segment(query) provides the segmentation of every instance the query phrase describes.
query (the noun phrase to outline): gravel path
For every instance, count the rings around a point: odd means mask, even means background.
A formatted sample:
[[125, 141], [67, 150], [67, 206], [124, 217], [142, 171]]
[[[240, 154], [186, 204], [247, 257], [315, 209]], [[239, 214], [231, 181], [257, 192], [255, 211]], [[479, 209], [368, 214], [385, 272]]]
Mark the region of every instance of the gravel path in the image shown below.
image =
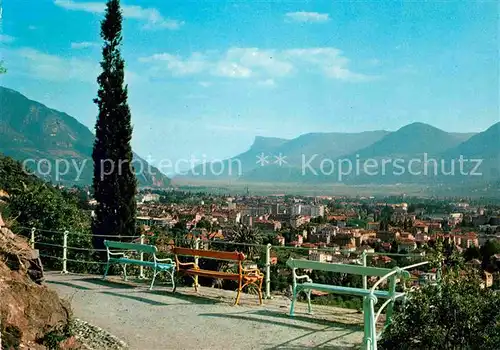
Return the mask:
[[57, 291], [60, 296], [70, 300], [76, 317], [102, 328], [126, 342], [130, 349], [162, 350], [167, 349], [299, 349], [357, 349], [362, 340], [361, 315], [355, 311], [329, 307], [313, 306], [314, 316], [307, 315], [305, 305], [298, 303], [295, 316], [292, 320], [287, 314], [290, 303], [288, 299], [280, 297], [264, 301], [264, 305], [259, 306], [255, 295], [242, 295], [241, 306], [231, 306], [235, 296], [234, 292], [202, 287], [197, 295], [192, 288], [181, 288], [174, 294], [160, 284], [151, 292], [144, 284], [125, 283], [116, 278], [104, 282], [98, 276], [78, 275], [63, 275], [49, 272], [46, 276], [47, 285]]

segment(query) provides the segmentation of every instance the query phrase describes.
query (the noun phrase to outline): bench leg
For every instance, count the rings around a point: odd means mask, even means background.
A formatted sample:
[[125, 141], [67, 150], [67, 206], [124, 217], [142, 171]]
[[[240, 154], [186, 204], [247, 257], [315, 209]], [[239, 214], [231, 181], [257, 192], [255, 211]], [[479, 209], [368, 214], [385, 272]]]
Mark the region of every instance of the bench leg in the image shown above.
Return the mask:
[[309, 290], [307, 291], [306, 292], [308, 304], [308, 313], [311, 314], [312, 314], [311, 296], [311, 292], [313, 291]]
[[108, 261], [106, 265], [105, 271], [104, 274], [103, 279], [106, 279], [108, 273], [109, 267], [110, 266], [109, 261]]
[[127, 273], [126, 268], [127, 264], [124, 264], [123, 266], [124, 276], [124, 280], [127, 281]]
[[176, 286], [174, 278], [174, 274], [176, 270], [173, 270], [172, 273], [172, 278], [173, 288], [172, 292], [175, 293], [176, 291], [177, 286]]
[[154, 289], [153, 288], [154, 283], [156, 276], [159, 273], [155, 270], [157, 269], [154, 269], [152, 281], [150, 286], [150, 290]]
[[296, 288], [293, 288], [292, 293], [292, 299], [290, 309], [290, 316], [294, 317], [294, 311], [296, 299]]
[[170, 270], [172, 271], [168, 271], [166, 272], [170, 275], [172, 284], [173, 291], [174, 293], [176, 288], [174, 276], [175, 272], [175, 270]]
[[241, 294], [242, 288], [242, 280], [240, 280], [239, 283], [239, 285], [236, 298], [235, 303], [234, 305], [238, 305]]
[[263, 302], [261, 301], [263, 300], [262, 295], [262, 289], [263, 279], [261, 279], [259, 285], [258, 291], [259, 301], [259, 305], [262, 305]]

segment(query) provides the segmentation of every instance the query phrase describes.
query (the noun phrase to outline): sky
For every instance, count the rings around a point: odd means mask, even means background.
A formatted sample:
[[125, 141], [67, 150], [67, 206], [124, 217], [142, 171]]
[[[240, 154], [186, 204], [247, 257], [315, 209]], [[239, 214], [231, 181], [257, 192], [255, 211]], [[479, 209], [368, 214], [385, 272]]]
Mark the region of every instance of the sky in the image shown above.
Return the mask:
[[[210, 160], [234, 156], [248, 149], [256, 136], [291, 138], [310, 132], [359, 132], [369, 130], [394, 130], [416, 121], [430, 124], [447, 131], [460, 132], [480, 132], [499, 120], [498, 2], [494, 1], [242, 1], [208, 1], [122, 0], [124, 20], [122, 53], [126, 61], [126, 75], [134, 132], [132, 144], [135, 151], [153, 162], [204, 157]], [[103, 16], [104, 1], [54, 0], [3, 0], [0, 34], [0, 57], [9, 72], [0, 78], [0, 85], [14, 89], [52, 108], [66, 112], [93, 130], [97, 113], [93, 100], [96, 95], [101, 53], [100, 22]]]

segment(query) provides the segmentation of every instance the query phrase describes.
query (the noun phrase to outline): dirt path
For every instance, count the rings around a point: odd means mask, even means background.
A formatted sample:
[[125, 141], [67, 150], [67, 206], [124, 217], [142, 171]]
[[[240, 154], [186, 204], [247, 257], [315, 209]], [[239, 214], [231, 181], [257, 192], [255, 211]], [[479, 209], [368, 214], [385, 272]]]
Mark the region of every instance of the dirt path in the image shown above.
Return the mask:
[[97, 276], [73, 275], [62, 275], [55, 273], [47, 273], [47, 284], [58, 292], [60, 296], [70, 300], [76, 316], [106, 330], [125, 341], [131, 349], [161, 350], [166, 349], [305, 349], [309, 348], [332, 349], [349, 349], [358, 348], [362, 340], [361, 315], [355, 311], [328, 307], [313, 307], [315, 314], [311, 316], [305, 314], [305, 306], [299, 303], [294, 319], [288, 317], [289, 301], [285, 297], [266, 301], [263, 306], [258, 306], [254, 295], [243, 295], [241, 306], [231, 306], [235, 293], [203, 287], [197, 295], [191, 288], [179, 288], [176, 294], [169, 293], [167, 288], [160, 285], [150, 292], [146, 286], [122, 282], [118, 279], [104, 282]]

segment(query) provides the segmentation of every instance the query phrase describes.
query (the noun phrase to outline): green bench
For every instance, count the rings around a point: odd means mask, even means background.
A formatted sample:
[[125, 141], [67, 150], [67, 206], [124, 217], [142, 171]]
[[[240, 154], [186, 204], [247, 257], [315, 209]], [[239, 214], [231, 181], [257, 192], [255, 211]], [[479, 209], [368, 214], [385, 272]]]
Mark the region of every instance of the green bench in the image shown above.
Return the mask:
[[[175, 290], [175, 285], [174, 276], [176, 264], [170, 258], [164, 259], [159, 259], [156, 257], [157, 249], [154, 245], [150, 245], [112, 241], [105, 240], [104, 243], [107, 253], [107, 263], [103, 279], [106, 279], [110, 264], [119, 264], [123, 266], [124, 278], [127, 281], [127, 274], [126, 269], [127, 265], [135, 265], [149, 267], [153, 269], [153, 278], [150, 287], [150, 291], [153, 287], [156, 276], [163, 271], [168, 274], [170, 278], [172, 286]], [[130, 258], [126, 253], [133, 252], [149, 254], [152, 256], [152, 261], [144, 261]]]
[[[314, 270], [368, 276], [382, 277], [394, 270], [383, 268], [358, 266], [346, 264], [318, 262], [314, 261], [290, 258], [286, 264], [292, 269], [293, 279], [293, 292], [290, 310], [290, 316], [294, 316], [294, 309], [297, 296], [301, 291], [305, 293], [307, 297], [309, 313], [312, 313], [311, 304], [311, 291], [314, 290], [338, 294], [350, 295], [363, 297], [368, 297], [371, 291], [367, 289], [315, 283], [308, 275], [297, 275], [297, 269]], [[396, 280], [398, 277], [409, 278], [409, 273], [403, 270], [402, 276], [394, 275], [389, 277], [389, 286], [388, 290], [375, 290], [374, 294], [377, 299], [392, 299], [405, 294], [396, 292]], [[386, 323], [390, 318], [392, 313], [394, 301], [388, 307], [386, 314]], [[297, 283], [302, 280], [306, 280], [303, 283]]]

